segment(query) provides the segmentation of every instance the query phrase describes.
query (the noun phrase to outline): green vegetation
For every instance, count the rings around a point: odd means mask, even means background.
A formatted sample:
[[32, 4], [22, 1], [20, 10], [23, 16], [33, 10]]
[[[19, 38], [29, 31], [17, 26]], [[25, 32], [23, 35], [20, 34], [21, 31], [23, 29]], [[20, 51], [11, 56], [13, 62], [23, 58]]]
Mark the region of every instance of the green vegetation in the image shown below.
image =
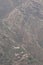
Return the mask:
[[28, 56], [28, 63], [33, 63], [37, 61], [36, 59], [30, 56], [29, 58]]

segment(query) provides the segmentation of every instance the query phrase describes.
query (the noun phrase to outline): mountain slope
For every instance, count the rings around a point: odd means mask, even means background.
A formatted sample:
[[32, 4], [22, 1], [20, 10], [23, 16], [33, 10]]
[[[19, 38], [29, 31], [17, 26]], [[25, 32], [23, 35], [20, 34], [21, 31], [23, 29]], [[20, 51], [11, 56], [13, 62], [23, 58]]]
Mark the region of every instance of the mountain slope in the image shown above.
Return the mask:
[[[7, 16], [6, 18], [0, 19], [0, 58], [1, 56], [0, 61], [0, 65], [43, 65], [43, 46], [42, 48], [43, 42], [43, 35], [42, 37], [43, 33], [43, 7], [42, 0], [38, 1], [40, 0], [24, 0], [26, 1], [22, 0], [24, 1], [18, 0], [19, 1], [13, 0], [9, 0], [10, 4], [11, 2], [12, 7], [15, 6], [12, 10], [11, 12], [10, 10], [10, 12]], [[15, 2], [16, 4], [17, 5], [14, 4]], [[41, 43], [42, 41], [42, 45]]]

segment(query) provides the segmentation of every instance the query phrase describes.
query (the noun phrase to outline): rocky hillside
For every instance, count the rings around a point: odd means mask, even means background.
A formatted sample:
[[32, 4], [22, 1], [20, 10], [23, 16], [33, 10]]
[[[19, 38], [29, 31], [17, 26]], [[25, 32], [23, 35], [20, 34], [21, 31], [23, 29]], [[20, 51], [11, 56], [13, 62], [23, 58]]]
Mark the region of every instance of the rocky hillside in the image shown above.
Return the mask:
[[0, 15], [1, 13], [0, 18], [0, 65], [43, 65], [43, 1], [41, 0], [0, 0], [0, 3], [3, 3], [1, 4], [0, 5]]

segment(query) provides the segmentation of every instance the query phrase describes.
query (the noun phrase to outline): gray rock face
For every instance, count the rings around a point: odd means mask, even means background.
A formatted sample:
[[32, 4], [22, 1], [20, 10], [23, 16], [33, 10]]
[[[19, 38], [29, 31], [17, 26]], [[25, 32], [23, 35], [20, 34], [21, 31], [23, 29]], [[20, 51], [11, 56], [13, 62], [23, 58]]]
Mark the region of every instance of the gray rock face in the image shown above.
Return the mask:
[[41, 0], [0, 0], [0, 65], [43, 65], [43, 1]]

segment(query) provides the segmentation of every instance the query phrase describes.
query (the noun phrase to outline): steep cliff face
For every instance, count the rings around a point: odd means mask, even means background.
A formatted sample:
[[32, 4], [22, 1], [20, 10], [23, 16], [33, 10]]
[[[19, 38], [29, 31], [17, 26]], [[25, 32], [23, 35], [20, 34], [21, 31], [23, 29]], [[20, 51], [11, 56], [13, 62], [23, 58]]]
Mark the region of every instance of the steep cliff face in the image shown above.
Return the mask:
[[[0, 65], [43, 65], [43, 46], [42, 48], [43, 42], [43, 1], [41, 0], [5, 0], [7, 1], [4, 0], [4, 3], [8, 3], [9, 4], [4, 5], [6, 4], [3, 5], [3, 2], [3, 1], [0, 0], [1, 4], [2, 2], [1, 7], [2, 5], [5, 7], [2, 8], [6, 7], [4, 10], [6, 10], [6, 8], [10, 9], [9, 10], [9, 11], [8, 15], [6, 11], [5, 15], [6, 14], [4, 18], [0, 18]], [[0, 10], [2, 11], [1, 8]], [[3, 16], [2, 13], [1, 15]], [[11, 6], [11, 10], [10, 8]]]

